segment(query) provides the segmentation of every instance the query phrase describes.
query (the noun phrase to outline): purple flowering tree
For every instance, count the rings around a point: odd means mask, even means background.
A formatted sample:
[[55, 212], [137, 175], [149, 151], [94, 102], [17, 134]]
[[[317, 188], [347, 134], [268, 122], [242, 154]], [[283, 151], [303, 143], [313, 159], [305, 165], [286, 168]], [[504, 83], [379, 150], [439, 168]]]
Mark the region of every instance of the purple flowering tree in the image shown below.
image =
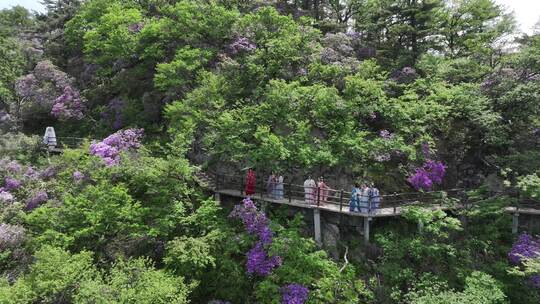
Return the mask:
[[[267, 250], [271, 245], [273, 238], [273, 233], [269, 226], [270, 223], [266, 215], [258, 210], [253, 202], [250, 198], [245, 198], [241, 204], [235, 206], [229, 217], [240, 219], [245, 227], [247, 233], [257, 238], [257, 240], [252, 248], [247, 252], [246, 271], [249, 275], [256, 275], [262, 277], [268, 277], [274, 270], [282, 265], [282, 260], [280, 256], [274, 255], [270, 255]], [[282, 303], [293, 304], [302, 304], [306, 301], [309, 292], [307, 288], [298, 284], [289, 284], [281, 289], [282, 295]]]
[[44, 203], [49, 199], [48, 196], [47, 192], [41, 190], [39, 191], [38, 191], [32, 196], [28, 199], [27, 199], [25, 208], [28, 212], [29, 211], [33, 210], [38, 207]]
[[281, 289], [282, 297], [281, 304], [303, 304], [308, 300], [309, 290], [305, 286], [298, 284], [289, 284]]
[[446, 167], [443, 163], [438, 161], [427, 160], [422, 167], [416, 168], [414, 174], [409, 177], [407, 181], [417, 190], [430, 191], [435, 184], [442, 184], [446, 171]]
[[513, 245], [508, 255], [508, 258], [511, 264], [521, 268], [533, 268], [529, 265], [536, 265], [536, 269], [529, 269], [524, 272], [529, 278], [530, 284], [537, 288], [540, 288], [540, 237], [534, 237], [526, 233], [524, 233], [519, 236], [517, 241]]
[[18, 79], [15, 84], [15, 89], [18, 95], [21, 99], [19, 107], [21, 116], [27, 118], [31, 117], [37, 113], [49, 113], [55, 117], [62, 120], [74, 119], [79, 120], [83, 118], [83, 114], [85, 101], [78, 90], [74, 87], [74, 81], [69, 75], [62, 71], [49, 60], [45, 60], [37, 63], [32, 73], [24, 76]]
[[144, 131], [143, 129], [127, 129], [115, 132], [100, 142], [95, 142], [90, 145], [90, 154], [98, 156], [104, 161], [107, 166], [110, 166], [118, 164], [120, 160], [120, 152], [134, 150], [141, 147], [141, 141]]
[[265, 214], [257, 210], [257, 209], [253, 202], [250, 198], [245, 198], [241, 205], [236, 205], [229, 216], [233, 218], [237, 218], [241, 220], [245, 227], [247, 233], [254, 236], [258, 239], [253, 248], [248, 251], [246, 264], [247, 272], [249, 275], [255, 274], [264, 277], [270, 275], [273, 269], [280, 266], [282, 262], [280, 256], [271, 256], [267, 253], [266, 249], [271, 245], [273, 234], [269, 226], [269, 221]]

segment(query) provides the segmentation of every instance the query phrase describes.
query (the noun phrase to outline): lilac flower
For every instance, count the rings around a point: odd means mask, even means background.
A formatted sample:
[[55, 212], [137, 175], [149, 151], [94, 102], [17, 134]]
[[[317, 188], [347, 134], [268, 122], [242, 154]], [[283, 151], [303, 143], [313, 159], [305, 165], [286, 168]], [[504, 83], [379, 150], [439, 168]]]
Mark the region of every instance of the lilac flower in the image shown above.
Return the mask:
[[230, 49], [232, 54], [235, 54], [243, 52], [249, 52], [255, 49], [256, 49], [257, 46], [247, 38], [245, 37], [238, 37], [234, 42], [229, 45], [229, 49]]
[[442, 184], [444, 176], [446, 171], [446, 167], [442, 162], [438, 162], [430, 160], [428, 160], [424, 165], [424, 169], [428, 172], [429, 176], [430, 179], [436, 184]]
[[38, 177], [39, 174], [33, 168], [29, 166], [24, 174], [25, 177], [30, 179], [34, 179]]
[[53, 177], [56, 176], [57, 172], [57, 168], [53, 166], [49, 166], [51, 167], [48, 167], [40, 173], [40, 177], [43, 179], [48, 179]]
[[10, 248], [15, 248], [22, 244], [24, 240], [25, 236], [25, 231], [23, 227], [18, 225], [13, 225], [1, 223], [0, 226], [0, 251]]
[[408, 178], [408, 182], [417, 190], [431, 190], [434, 184], [441, 184], [445, 175], [446, 168], [442, 162], [437, 162], [429, 160], [420, 168], [416, 168], [415, 173]]
[[48, 200], [48, 196], [46, 192], [44, 191], [38, 191], [34, 196], [26, 201], [26, 210], [29, 211], [30, 211], [36, 208], [40, 205]]
[[433, 181], [429, 178], [429, 174], [425, 169], [421, 168], [417, 168], [414, 172], [416, 173], [409, 177], [407, 181], [416, 189], [419, 190], [429, 190], [431, 189], [433, 185]]
[[5, 203], [12, 202], [14, 198], [12, 194], [10, 192], [2, 190], [0, 190], [0, 202], [1, 202]]
[[308, 288], [302, 285], [298, 284], [289, 284], [281, 289], [282, 297], [281, 304], [303, 304], [307, 301], [309, 292]]
[[84, 174], [79, 171], [75, 171], [73, 174], [73, 179], [77, 182], [79, 182], [83, 180], [85, 176], [84, 175]]
[[70, 85], [63, 88], [63, 93], [55, 99], [55, 101], [51, 111], [51, 113], [54, 117], [66, 120], [69, 119], [81, 120], [84, 116], [83, 114], [84, 108], [84, 102], [80, 95], [79, 91], [75, 89]]
[[261, 276], [268, 276], [275, 268], [280, 266], [282, 262], [280, 256], [269, 256], [264, 248], [272, 243], [273, 234], [269, 226], [269, 221], [265, 214], [258, 211], [253, 202], [250, 198], [245, 198], [241, 205], [236, 205], [229, 216], [232, 217], [241, 219], [246, 229], [249, 234], [257, 236], [258, 240], [255, 244], [253, 248], [248, 251], [246, 265], [248, 274], [255, 274]]
[[6, 177], [5, 180], [5, 186], [6, 190], [11, 191], [16, 190], [21, 186], [21, 182], [18, 180], [10, 177]]
[[272, 243], [272, 232], [268, 226], [269, 222], [268, 219], [264, 213], [258, 211], [252, 200], [248, 198], [243, 200], [243, 205], [236, 205], [232, 211], [229, 216], [232, 217], [241, 219], [248, 233], [254, 235], [258, 236], [262, 243], [266, 245]]
[[125, 129], [112, 134], [103, 140], [102, 142], [92, 143], [90, 147], [90, 153], [100, 157], [104, 161], [107, 166], [110, 166], [118, 164], [120, 160], [120, 152], [139, 148], [141, 145], [140, 141], [143, 135], [143, 129]]
[[[508, 254], [508, 258], [511, 263], [515, 265], [521, 265], [526, 259], [540, 258], [540, 237], [535, 238], [527, 233], [524, 233], [519, 236], [518, 240], [514, 243], [509, 253]], [[540, 288], [540, 274], [533, 274], [529, 279], [531, 285], [537, 288]]]
[[540, 237], [535, 239], [534, 237], [528, 234], [524, 233], [519, 236], [518, 240], [514, 243], [512, 249], [508, 254], [508, 258], [512, 264], [517, 265], [522, 263], [523, 259], [539, 257], [540, 255]]
[[265, 277], [269, 275], [273, 270], [275, 268], [280, 266], [282, 262], [280, 256], [273, 256], [269, 257], [266, 251], [262, 242], [257, 242], [253, 248], [248, 251], [247, 256], [247, 261], [246, 265], [248, 274], [254, 274]]

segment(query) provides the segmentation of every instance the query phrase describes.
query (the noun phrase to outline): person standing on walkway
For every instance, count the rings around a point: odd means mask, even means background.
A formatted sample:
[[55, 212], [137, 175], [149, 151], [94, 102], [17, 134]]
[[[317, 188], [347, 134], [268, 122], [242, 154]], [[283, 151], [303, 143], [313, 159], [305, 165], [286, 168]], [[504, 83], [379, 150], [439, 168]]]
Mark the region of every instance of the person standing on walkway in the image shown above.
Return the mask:
[[275, 193], [276, 199], [281, 200], [284, 198], [284, 185], [283, 183], [284, 179], [282, 175], [280, 175], [277, 179], [275, 189]]
[[361, 191], [359, 203], [360, 211], [362, 213], [368, 213], [369, 211], [369, 187], [364, 183], [361, 188], [360, 191]]
[[351, 193], [350, 206], [350, 212], [360, 212], [359, 203], [361, 194], [361, 190], [358, 183], [355, 183], [353, 188], [352, 189]]
[[308, 204], [314, 204], [315, 200], [316, 190], [317, 188], [316, 183], [312, 178], [311, 176], [308, 176], [304, 183], [305, 201]]
[[373, 183], [371, 184], [370, 195], [370, 203], [371, 213], [377, 213], [377, 211], [380, 207], [380, 194], [378, 188], [377, 189]]
[[276, 176], [275, 176], [274, 172], [272, 172], [268, 179], [267, 184], [267, 192], [270, 198], [275, 198], [275, 191], [277, 180]]
[[248, 171], [246, 176], [245, 191], [246, 196], [250, 196], [254, 194], [255, 194], [255, 189], [256, 181], [255, 172], [250, 168]]
[[318, 191], [320, 191], [320, 193], [316, 195], [318, 195], [321, 203], [325, 203], [327, 201], [328, 195], [328, 191], [329, 187], [325, 184], [324, 179], [323, 177], [319, 177], [318, 187]]

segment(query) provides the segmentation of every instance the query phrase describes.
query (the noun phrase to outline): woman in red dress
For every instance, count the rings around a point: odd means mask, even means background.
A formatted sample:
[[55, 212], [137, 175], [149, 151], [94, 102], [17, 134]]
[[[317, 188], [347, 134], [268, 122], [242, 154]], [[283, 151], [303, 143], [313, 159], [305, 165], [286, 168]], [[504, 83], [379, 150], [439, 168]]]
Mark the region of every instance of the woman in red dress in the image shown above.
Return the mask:
[[245, 187], [245, 194], [248, 196], [255, 194], [255, 189], [256, 179], [254, 171], [251, 169], [249, 169], [247, 173]]

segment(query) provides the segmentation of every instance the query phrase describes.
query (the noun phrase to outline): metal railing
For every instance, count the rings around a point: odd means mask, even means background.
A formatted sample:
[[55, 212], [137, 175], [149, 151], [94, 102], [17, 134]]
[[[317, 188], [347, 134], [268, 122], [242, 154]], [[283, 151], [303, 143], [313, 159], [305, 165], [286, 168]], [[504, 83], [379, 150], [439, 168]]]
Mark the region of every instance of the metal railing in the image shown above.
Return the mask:
[[85, 138], [71, 137], [56, 137], [56, 145], [54, 146], [42, 144], [44, 148], [49, 150], [50, 151], [61, 151], [62, 149], [69, 148], [77, 148], [81, 146], [86, 139]]
[[[289, 204], [296, 203], [320, 207], [332, 207], [341, 211], [348, 211], [352, 192], [341, 189], [336, 189], [315, 187], [311, 188], [296, 184], [284, 182], [283, 189], [267, 189], [267, 180], [257, 178], [252, 197], [270, 200], [283, 201], [288, 201]], [[450, 206], [460, 204], [466, 205], [467, 200], [465, 190], [463, 189], [447, 189], [449, 190], [424, 192], [383, 194], [379, 196], [380, 200], [376, 209], [368, 200], [368, 206], [369, 212], [379, 209], [386, 208], [391, 208], [393, 213], [398, 213], [400, 208], [408, 206]], [[215, 190], [228, 190], [237, 191], [241, 195], [245, 195], [245, 189], [246, 183], [245, 176], [221, 173], [213, 174]]]

